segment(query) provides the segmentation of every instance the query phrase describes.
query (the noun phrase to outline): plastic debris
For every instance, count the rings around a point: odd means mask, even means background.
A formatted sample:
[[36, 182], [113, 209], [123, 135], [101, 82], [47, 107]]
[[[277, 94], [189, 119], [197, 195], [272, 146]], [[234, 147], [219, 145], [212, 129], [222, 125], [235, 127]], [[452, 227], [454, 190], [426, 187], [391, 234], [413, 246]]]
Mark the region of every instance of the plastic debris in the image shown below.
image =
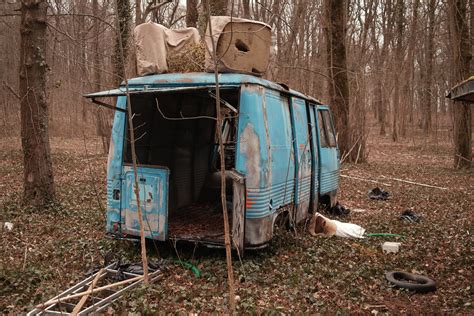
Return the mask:
[[352, 238], [364, 238], [365, 229], [358, 225], [350, 223], [345, 223], [327, 218], [322, 215], [318, 213], [315, 213], [312, 218], [308, 227], [308, 230], [311, 235], [314, 236], [320, 235], [329, 237], [334, 235], [339, 237]]
[[368, 237], [398, 237], [402, 239], [405, 239], [405, 236], [399, 234], [387, 233], [369, 233], [365, 235]]
[[401, 215], [399, 218], [401, 220], [407, 221], [412, 223], [421, 221], [422, 217], [422, 216], [417, 214], [411, 209], [406, 209]]
[[378, 187], [375, 188], [371, 190], [369, 190], [368, 195], [370, 199], [377, 200], [386, 200], [390, 199], [390, 193]]
[[384, 253], [395, 253], [399, 252], [399, 251], [401, 244], [400, 242], [384, 242], [382, 245], [382, 249]]
[[3, 224], [5, 230], [10, 231], [13, 229], [13, 223], [9, 222], [5, 222], [4, 225]]

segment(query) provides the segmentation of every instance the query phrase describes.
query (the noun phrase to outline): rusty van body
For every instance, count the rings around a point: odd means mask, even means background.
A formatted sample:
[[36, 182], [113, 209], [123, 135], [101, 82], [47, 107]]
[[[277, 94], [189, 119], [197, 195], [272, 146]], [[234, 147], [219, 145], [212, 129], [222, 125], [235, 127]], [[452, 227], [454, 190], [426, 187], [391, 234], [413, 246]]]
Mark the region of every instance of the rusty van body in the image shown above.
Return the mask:
[[[146, 237], [162, 241], [170, 239], [193, 241], [216, 247], [223, 244], [223, 221], [220, 197], [220, 172], [219, 149], [215, 135], [215, 128], [221, 128], [224, 137], [227, 203], [234, 247], [241, 249], [263, 247], [271, 240], [276, 218], [284, 212], [295, 225], [305, 220], [316, 209], [320, 198], [326, 198], [334, 204], [339, 182], [339, 157], [330, 109], [313, 98], [273, 82], [249, 75], [228, 73], [219, 75], [222, 108], [225, 115], [222, 126], [215, 127], [215, 86], [214, 73], [172, 73], [129, 79], [129, 89], [136, 140], [135, 144], [138, 167], [138, 180]], [[86, 95], [97, 103], [106, 104], [98, 100], [103, 97], [117, 97], [108, 162], [107, 189], [107, 231], [121, 238], [139, 236], [139, 225], [127, 119], [125, 86], [117, 89]]]

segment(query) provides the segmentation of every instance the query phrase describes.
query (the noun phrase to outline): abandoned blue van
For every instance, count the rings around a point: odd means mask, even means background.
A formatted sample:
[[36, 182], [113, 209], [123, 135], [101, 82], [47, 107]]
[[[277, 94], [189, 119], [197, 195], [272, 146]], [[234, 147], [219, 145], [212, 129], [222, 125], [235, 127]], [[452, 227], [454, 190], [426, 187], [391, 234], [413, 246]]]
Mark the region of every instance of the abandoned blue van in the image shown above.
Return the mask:
[[[223, 219], [220, 196], [220, 169], [226, 167], [226, 192], [233, 246], [240, 250], [263, 247], [272, 239], [276, 218], [284, 213], [294, 225], [305, 221], [310, 213], [314, 212], [322, 199], [331, 204], [335, 203], [339, 180], [339, 154], [330, 109], [315, 99], [276, 83], [250, 75], [230, 73], [219, 74], [221, 105], [225, 115], [222, 126], [216, 126], [215, 114], [215, 79], [213, 73], [171, 73], [129, 79], [129, 90], [135, 133], [135, 145], [138, 168], [138, 182], [146, 237], [162, 241], [170, 239], [197, 242], [212, 246], [224, 245]], [[107, 188], [107, 231], [120, 238], [133, 238], [141, 235], [134, 191], [134, 177], [126, 109], [126, 91], [123, 85], [117, 89], [85, 95], [94, 102], [115, 109], [108, 163]], [[215, 135], [215, 128], [221, 128], [224, 139], [225, 166], [220, 165], [218, 142]], [[116, 107], [99, 100], [105, 97], [117, 97]]]

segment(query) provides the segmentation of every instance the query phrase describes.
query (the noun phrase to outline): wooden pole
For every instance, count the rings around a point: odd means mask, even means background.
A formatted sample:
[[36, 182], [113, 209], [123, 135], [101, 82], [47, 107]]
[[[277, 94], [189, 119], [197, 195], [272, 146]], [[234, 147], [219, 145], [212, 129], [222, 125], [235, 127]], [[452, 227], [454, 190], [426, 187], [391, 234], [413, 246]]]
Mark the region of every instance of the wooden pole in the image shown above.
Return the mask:
[[[84, 295], [79, 302], [74, 308], [71, 314], [71, 316], [77, 316], [77, 315], [80, 311], [87, 300], [90, 294], [90, 293]], [[91, 284], [88, 289], [88, 291], [92, 291], [95, 287], [100, 278], [101, 277], [104, 270], [104, 268], [101, 268], [93, 280]]]
[[226, 180], [224, 148], [222, 133], [222, 122], [223, 122], [220, 109], [220, 90], [219, 86], [218, 61], [216, 53], [216, 45], [213, 38], [209, 0], [207, 0], [207, 11], [209, 17], [208, 22], [209, 30], [209, 34], [211, 38], [212, 48], [212, 55], [213, 59], [216, 89], [216, 96], [215, 100], [216, 112], [216, 133], [219, 141], [221, 188], [221, 200], [224, 222], [224, 238], [226, 254], [227, 274], [228, 278], [229, 296], [229, 311], [232, 315], [235, 310], [235, 293], [232, 260], [229, 223], [227, 210], [226, 195]]
[[[135, 139], [133, 121], [131, 101], [128, 82], [127, 78], [124, 78], [126, 89], [128, 122], [129, 126], [132, 161], [134, 176], [134, 190], [136, 198], [137, 204], [137, 209], [139, 221], [140, 229], [141, 251], [142, 261], [143, 265], [143, 269], [144, 283], [148, 285], [148, 266], [146, 248], [146, 242], [144, 232], [144, 225], [142, 215], [141, 203], [140, 199], [138, 177], [136, 156], [135, 147]], [[125, 63], [124, 59], [122, 38], [121, 38], [120, 34], [117, 34], [119, 42], [120, 56], [122, 66], [124, 75], [126, 74]], [[120, 32], [120, 29], [118, 19], [117, 20], [117, 32]], [[116, 11], [118, 12], [118, 7], [117, 0], [115, 0]]]

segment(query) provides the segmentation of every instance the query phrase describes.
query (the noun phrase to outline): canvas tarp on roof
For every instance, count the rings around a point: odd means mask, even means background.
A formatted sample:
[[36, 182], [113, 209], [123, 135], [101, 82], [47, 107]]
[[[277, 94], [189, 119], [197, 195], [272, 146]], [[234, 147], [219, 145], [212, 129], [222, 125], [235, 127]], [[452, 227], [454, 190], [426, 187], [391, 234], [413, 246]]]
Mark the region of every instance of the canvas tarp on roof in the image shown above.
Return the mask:
[[160, 24], [148, 22], [138, 25], [134, 31], [136, 51], [137, 75], [142, 76], [152, 74], [164, 73], [168, 71], [167, 57], [180, 52], [190, 46], [200, 43], [200, 37], [197, 28], [186, 28], [175, 30], [169, 29]]

